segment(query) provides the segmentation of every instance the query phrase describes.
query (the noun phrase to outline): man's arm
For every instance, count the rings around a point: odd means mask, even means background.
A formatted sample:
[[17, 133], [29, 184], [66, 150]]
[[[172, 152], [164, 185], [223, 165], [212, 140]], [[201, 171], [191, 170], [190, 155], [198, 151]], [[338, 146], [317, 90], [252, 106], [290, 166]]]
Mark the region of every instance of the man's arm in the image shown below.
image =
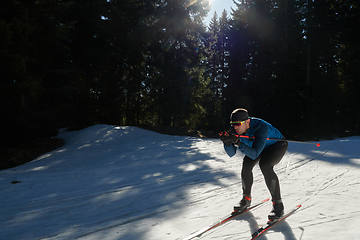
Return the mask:
[[242, 144], [239, 146], [239, 150], [247, 156], [254, 160], [260, 155], [264, 148], [266, 143], [269, 130], [268, 126], [266, 124], [262, 124], [260, 128], [255, 132], [255, 137], [252, 147]]
[[230, 146], [226, 146], [224, 143], [224, 148], [229, 157], [233, 157], [236, 153], [236, 148], [232, 143]]
[[233, 134], [226, 131], [223, 131], [219, 133], [220, 138], [223, 142], [224, 144], [224, 148], [229, 157], [233, 157], [236, 153], [236, 146], [235, 148], [234, 143], [235, 145], [239, 143], [240, 143], [239, 139]]

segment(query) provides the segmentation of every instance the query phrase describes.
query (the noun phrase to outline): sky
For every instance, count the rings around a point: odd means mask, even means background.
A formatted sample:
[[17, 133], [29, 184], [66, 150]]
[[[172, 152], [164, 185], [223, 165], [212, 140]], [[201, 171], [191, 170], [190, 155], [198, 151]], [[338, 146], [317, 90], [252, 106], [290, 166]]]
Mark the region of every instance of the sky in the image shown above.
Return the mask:
[[231, 7], [236, 8], [236, 6], [233, 2], [233, 0], [210, 0], [211, 8], [211, 9], [205, 20], [206, 25], [208, 25], [210, 21], [213, 16], [215, 11], [217, 12], [218, 16], [222, 16], [221, 15], [224, 9], [227, 11], [229, 16], [230, 16], [231, 11]]

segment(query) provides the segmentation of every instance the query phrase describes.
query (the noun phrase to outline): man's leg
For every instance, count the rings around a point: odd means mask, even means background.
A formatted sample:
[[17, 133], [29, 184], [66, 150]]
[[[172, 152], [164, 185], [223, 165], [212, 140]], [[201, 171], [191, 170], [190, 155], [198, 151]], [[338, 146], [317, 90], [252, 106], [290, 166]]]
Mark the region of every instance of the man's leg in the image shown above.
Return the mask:
[[265, 179], [266, 184], [271, 194], [273, 200], [280, 200], [281, 198], [279, 181], [277, 176], [273, 169], [275, 165], [279, 163], [286, 152], [286, 151], [288, 147], [288, 143], [285, 141], [283, 142], [278, 142], [272, 145], [265, 149], [261, 155], [261, 159], [259, 163], [260, 167]]
[[284, 206], [281, 199], [280, 186], [278, 178], [276, 174], [273, 169], [274, 165], [278, 164], [284, 155], [286, 151], [288, 146], [288, 142], [278, 142], [268, 147], [268, 148], [263, 151], [261, 159], [259, 163], [260, 167], [265, 179], [266, 184], [271, 194], [273, 203], [273, 208], [268, 216], [269, 220], [274, 220], [279, 218], [283, 215], [284, 211]]
[[258, 161], [259, 160], [255, 160], [255, 161], [250, 158], [246, 156], [245, 156], [243, 160], [243, 164], [241, 174], [242, 181], [243, 197], [239, 203], [239, 204], [234, 206], [234, 210], [237, 211], [243, 211], [248, 208], [251, 204], [251, 190], [253, 182], [253, 176], [252, 172], [253, 168]]
[[250, 158], [246, 156], [245, 156], [243, 160], [243, 164], [241, 173], [242, 183], [243, 194], [247, 196], [251, 196], [251, 190], [253, 183], [253, 175], [252, 171], [254, 167], [259, 160], [253, 160]]

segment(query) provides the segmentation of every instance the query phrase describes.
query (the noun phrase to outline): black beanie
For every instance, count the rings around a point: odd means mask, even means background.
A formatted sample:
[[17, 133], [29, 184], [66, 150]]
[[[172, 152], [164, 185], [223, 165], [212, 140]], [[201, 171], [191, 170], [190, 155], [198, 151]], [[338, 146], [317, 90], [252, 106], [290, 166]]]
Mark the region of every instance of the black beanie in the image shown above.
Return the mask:
[[242, 108], [237, 108], [239, 109], [235, 109], [231, 114], [230, 119], [231, 122], [238, 122], [243, 121], [248, 119], [249, 117], [247, 110]]

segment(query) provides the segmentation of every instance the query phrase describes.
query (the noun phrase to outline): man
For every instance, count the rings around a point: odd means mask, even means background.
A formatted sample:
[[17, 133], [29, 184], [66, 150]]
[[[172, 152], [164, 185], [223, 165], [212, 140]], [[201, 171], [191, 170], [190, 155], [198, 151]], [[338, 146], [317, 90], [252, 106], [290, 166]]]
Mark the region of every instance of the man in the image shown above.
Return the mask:
[[[231, 127], [229, 132], [224, 131], [220, 137], [224, 144], [224, 148], [227, 154], [233, 158], [238, 148], [244, 155], [241, 175], [242, 181], [243, 197], [239, 204], [233, 207], [235, 211], [243, 211], [249, 207], [251, 203], [251, 190], [253, 182], [253, 176], [252, 171], [257, 162], [258, 163], [264, 177], [267, 187], [271, 195], [273, 204], [273, 208], [268, 217], [270, 221], [280, 218], [284, 213], [284, 208], [281, 197], [279, 181], [277, 176], [273, 169], [274, 165], [278, 164], [286, 152], [288, 147], [288, 143], [280, 132], [269, 123], [259, 118], [249, 117], [247, 109], [240, 108], [235, 110], [231, 113], [230, 120]], [[267, 138], [276, 139], [281, 139], [281, 141], [271, 140], [267, 140]], [[246, 136], [248, 137], [237, 137], [240, 135]]]

